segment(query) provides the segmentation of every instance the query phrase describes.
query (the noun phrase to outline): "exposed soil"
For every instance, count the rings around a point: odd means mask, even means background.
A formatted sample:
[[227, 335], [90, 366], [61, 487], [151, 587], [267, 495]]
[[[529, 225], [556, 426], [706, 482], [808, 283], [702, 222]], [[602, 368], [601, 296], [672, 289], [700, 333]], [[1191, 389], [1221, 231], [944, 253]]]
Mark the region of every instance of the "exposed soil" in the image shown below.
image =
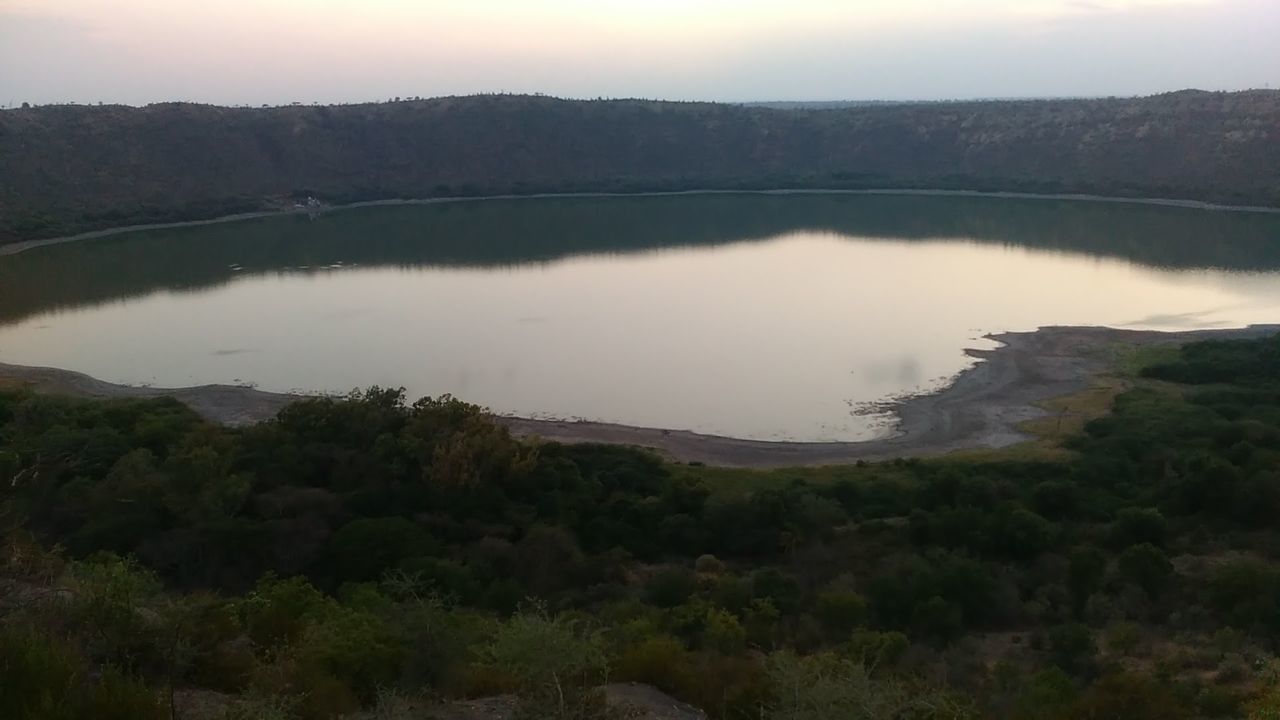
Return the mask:
[[993, 350], [967, 350], [969, 355], [983, 360], [956, 376], [953, 383], [933, 393], [909, 397], [887, 405], [899, 417], [892, 437], [862, 442], [784, 442], [745, 440], [681, 431], [633, 427], [593, 422], [564, 422], [510, 418], [504, 420], [515, 433], [564, 442], [605, 442], [651, 447], [676, 460], [719, 466], [764, 468], [848, 464], [860, 460], [873, 461], [905, 457], [936, 456], [959, 450], [1007, 447], [1030, 439], [1017, 428], [1024, 422], [1048, 415], [1037, 403], [1086, 390], [1096, 376], [1109, 368], [1119, 345], [1179, 344], [1198, 339], [1257, 336], [1280, 331], [1280, 326], [1255, 326], [1243, 329], [1178, 332], [1133, 331], [1099, 327], [1048, 327], [1032, 332], [994, 334], [986, 336], [1004, 345]]
[[172, 397], [186, 404], [206, 419], [228, 425], [245, 425], [274, 417], [284, 407], [303, 396], [266, 392], [243, 386], [211, 385], [181, 388], [166, 388], [122, 385], [103, 381], [78, 372], [54, 368], [13, 365], [0, 363], [0, 386], [24, 385], [37, 392], [94, 399]]
[[[785, 442], [746, 440], [691, 432], [591, 422], [499, 417], [516, 435], [563, 442], [596, 442], [649, 447], [676, 461], [720, 466], [761, 468], [845, 464], [905, 457], [936, 456], [959, 450], [1008, 447], [1029, 439], [1018, 427], [1023, 423], [1049, 414], [1037, 404], [1087, 389], [1098, 375], [1108, 370], [1120, 346], [1178, 344], [1205, 338], [1251, 337], [1280, 332], [1280, 324], [1229, 330], [1210, 330], [1168, 333], [1092, 327], [1048, 327], [1032, 332], [995, 334], [988, 337], [1003, 344], [998, 349], [966, 351], [982, 361], [957, 376], [953, 383], [931, 394], [909, 397], [886, 405], [899, 416], [893, 435], [887, 438], [862, 442]], [[173, 396], [211, 420], [235, 426], [269, 418], [300, 396], [265, 392], [245, 387], [216, 385], [174, 389], [117, 385], [65, 370], [0, 364], [0, 384], [22, 384], [41, 392], [92, 398]]]

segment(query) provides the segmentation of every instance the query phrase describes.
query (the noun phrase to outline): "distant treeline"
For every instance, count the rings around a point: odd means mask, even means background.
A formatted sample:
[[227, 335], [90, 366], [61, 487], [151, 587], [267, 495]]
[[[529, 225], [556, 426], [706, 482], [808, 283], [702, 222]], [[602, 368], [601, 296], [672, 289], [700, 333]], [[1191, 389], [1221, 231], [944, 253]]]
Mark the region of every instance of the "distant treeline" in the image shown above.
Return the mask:
[[337, 204], [380, 199], [599, 191], [626, 192], [717, 188], [924, 188], [1163, 197], [1236, 204], [1280, 206], [1280, 92], [1205, 93], [1189, 91], [1139, 99], [1000, 101], [788, 108], [631, 100], [570, 101], [540, 96], [473, 96], [349, 106], [297, 106], [255, 109], [176, 104], [144, 106], [46, 106], [0, 112], [0, 241], [47, 237], [118, 225], [188, 220], [284, 206], [306, 196]]

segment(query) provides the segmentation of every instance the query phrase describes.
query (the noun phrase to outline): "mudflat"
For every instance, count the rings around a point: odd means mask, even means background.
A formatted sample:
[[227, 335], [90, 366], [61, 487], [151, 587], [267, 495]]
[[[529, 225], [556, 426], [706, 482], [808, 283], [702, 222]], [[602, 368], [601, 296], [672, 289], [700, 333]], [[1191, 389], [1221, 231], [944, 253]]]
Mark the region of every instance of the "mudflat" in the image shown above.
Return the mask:
[[[1124, 330], [1102, 327], [1045, 327], [1035, 331], [994, 334], [987, 336], [1003, 345], [995, 349], [966, 351], [980, 361], [935, 392], [885, 402], [884, 409], [894, 411], [898, 419], [890, 437], [862, 442], [784, 442], [749, 440], [683, 431], [584, 421], [561, 421], [498, 416], [498, 420], [516, 435], [566, 443], [593, 442], [647, 447], [678, 462], [699, 462], [714, 466], [763, 468], [845, 464], [905, 457], [930, 457], [962, 450], [1009, 447], [1029, 439], [1018, 427], [1025, 422], [1050, 415], [1039, 403], [1085, 390], [1111, 367], [1118, 350], [1124, 346], [1175, 345], [1197, 340], [1257, 337], [1280, 332], [1280, 325], [1257, 325], [1239, 329], [1168, 332]], [[0, 364], [0, 383], [27, 386], [37, 392], [92, 398], [174, 397], [211, 421], [237, 426], [273, 418], [283, 407], [303, 396], [268, 392], [241, 386], [213, 385], [183, 388], [138, 387], [110, 383], [68, 370]]]

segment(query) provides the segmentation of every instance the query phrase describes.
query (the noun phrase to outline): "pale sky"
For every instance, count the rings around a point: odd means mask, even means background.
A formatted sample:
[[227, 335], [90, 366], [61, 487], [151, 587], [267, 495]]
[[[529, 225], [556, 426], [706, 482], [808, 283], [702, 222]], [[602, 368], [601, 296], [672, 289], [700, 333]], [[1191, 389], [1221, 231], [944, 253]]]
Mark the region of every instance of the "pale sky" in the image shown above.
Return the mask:
[[141, 104], [171, 100], [232, 104], [329, 103], [503, 91], [575, 97], [631, 97], [720, 100], [946, 99], [992, 97], [1142, 95], [1192, 87], [1217, 91], [1280, 85], [1280, 0], [199, 0], [0, 0], [0, 106], [68, 101]]

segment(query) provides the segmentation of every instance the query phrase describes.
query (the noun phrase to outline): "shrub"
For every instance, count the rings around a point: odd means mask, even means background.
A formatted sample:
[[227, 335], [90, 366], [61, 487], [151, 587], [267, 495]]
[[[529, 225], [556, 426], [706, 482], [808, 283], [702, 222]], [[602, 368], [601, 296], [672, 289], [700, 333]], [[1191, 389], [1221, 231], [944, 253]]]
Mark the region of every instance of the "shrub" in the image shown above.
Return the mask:
[[685, 568], [676, 567], [661, 570], [651, 577], [646, 584], [644, 593], [646, 601], [661, 608], [671, 608], [685, 603], [693, 594], [697, 587], [697, 577], [693, 572]]
[[439, 551], [439, 545], [426, 530], [404, 518], [389, 517], [385, 518], [363, 518], [354, 520], [337, 530], [329, 540], [329, 549], [337, 578], [342, 581], [364, 581], [377, 579], [388, 569], [408, 558], [431, 555]]
[[964, 628], [962, 609], [937, 596], [935, 596], [915, 606], [912, 615], [912, 626], [915, 633], [922, 637], [934, 640], [942, 644], [950, 643], [962, 633]]
[[879, 632], [871, 630], [860, 630], [854, 632], [845, 647], [844, 652], [852, 661], [865, 667], [870, 671], [895, 665], [910, 647], [910, 642], [906, 635], [898, 632]]
[[535, 703], [552, 706], [561, 717], [586, 690], [600, 683], [605, 675], [607, 664], [602, 635], [597, 631], [587, 630], [578, 623], [561, 616], [551, 617], [538, 607], [520, 611], [501, 627], [491, 642], [484, 648], [483, 657], [490, 664], [511, 676], [516, 682], [524, 697]]
[[719, 575], [725, 572], [725, 564], [714, 555], [710, 554], [703, 554], [696, 559], [695, 564], [695, 571], [702, 574], [713, 575]]
[[249, 636], [259, 648], [266, 649], [296, 642], [301, 636], [306, 625], [310, 620], [320, 617], [331, 610], [333, 603], [312, 586], [306, 579], [298, 577], [281, 580], [269, 574], [259, 581], [255, 590], [247, 596], [241, 604], [241, 613]]
[[1097, 648], [1089, 628], [1079, 623], [1073, 623], [1052, 628], [1048, 635], [1048, 645], [1054, 664], [1070, 674], [1081, 676], [1093, 673], [1097, 652]]
[[793, 614], [799, 608], [801, 592], [799, 585], [795, 578], [775, 568], [764, 568], [753, 573], [751, 579], [753, 598], [770, 601], [776, 609], [784, 615]]
[[1136, 624], [1128, 622], [1121, 622], [1110, 626], [1106, 632], [1106, 643], [1109, 650], [1122, 655], [1130, 655], [1136, 649], [1141, 638], [1141, 630]]
[[680, 641], [669, 635], [657, 635], [625, 649], [619, 656], [614, 666], [614, 674], [618, 679], [650, 684], [673, 695], [683, 697], [697, 684], [697, 678], [693, 676], [691, 665], [691, 655]]
[[1163, 546], [1167, 532], [1167, 523], [1163, 515], [1156, 508], [1126, 508], [1119, 511], [1112, 529], [1112, 541], [1118, 548], [1146, 542], [1156, 546]]
[[962, 718], [975, 717], [972, 711], [944, 693], [929, 688], [914, 686], [893, 678], [877, 679], [872, 677], [863, 666], [830, 654], [823, 654], [799, 657], [789, 652], [777, 652], [769, 657], [766, 666], [768, 676], [774, 695], [766, 710], [771, 720], [827, 720], [834, 718], [853, 720], [879, 720], [883, 718], [930, 717]]
[[1086, 607], [1090, 596], [1100, 588], [1107, 566], [1106, 556], [1097, 548], [1086, 546], [1073, 548], [1069, 557], [1068, 566], [1068, 585], [1077, 614]]
[[83, 663], [70, 648], [42, 636], [30, 628], [0, 626], [0, 718], [51, 720], [77, 720], [84, 718], [107, 720], [160, 720], [167, 717], [154, 693], [140, 681], [111, 665], [105, 666], [97, 680], [86, 677]]
[[868, 613], [867, 601], [860, 595], [851, 591], [829, 590], [819, 594], [816, 601], [814, 612], [826, 632], [833, 636], [847, 638], [856, 628], [865, 624]]
[[1143, 543], [1128, 548], [1120, 556], [1117, 562], [1117, 568], [1124, 579], [1141, 587], [1152, 597], [1156, 597], [1161, 593], [1173, 571], [1173, 566], [1161, 549], [1149, 543]]
[[713, 608], [708, 611], [702, 637], [702, 643], [704, 648], [715, 650], [722, 653], [731, 655], [744, 651], [746, 644], [746, 632], [736, 616], [723, 610]]
[[162, 708], [158, 697], [139, 680], [126, 675], [112, 666], [104, 668], [100, 681], [89, 686], [74, 717], [81, 718], [92, 718], [96, 720], [160, 720], [169, 718], [168, 712]]
[[1075, 720], [1110, 720], [1117, 717], [1126, 720], [1185, 720], [1191, 717], [1190, 709], [1166, 687], [1149, 677], [1127, 673], [1106, 676], [1086, 690], [1072, 706], [1066, 716]]
[[154, 652], [157, 627], [153, 614], [143, 612], [145, 604], [155, 598], [160, 590], [160, 583], [154, 575], [131, 560], [103, 554], [86, 561], [73, 564], [71, 568], [75, 583], [68, 610], [72, 618], [83, 627], [90, 629], [88, 650], [95, 658], [132, 670], [143, 660], [157, 660], [146, 655]]
[[307, 627], [296, 649], [297, 662], [307, 667], [319, 669], [349, 687], [362, 702], [371, 702], [376, 696], [377, 689], [395, 680], [406, 652], [402, 638], [383, 620], [372, 614], [342, 607], [321, 620]]
[[70, 649], [37, 634], [34, 629], [27, 627], [0, 625], [0, 718], [71, 718], [71, 694], [80, 680], [77, 659]]

